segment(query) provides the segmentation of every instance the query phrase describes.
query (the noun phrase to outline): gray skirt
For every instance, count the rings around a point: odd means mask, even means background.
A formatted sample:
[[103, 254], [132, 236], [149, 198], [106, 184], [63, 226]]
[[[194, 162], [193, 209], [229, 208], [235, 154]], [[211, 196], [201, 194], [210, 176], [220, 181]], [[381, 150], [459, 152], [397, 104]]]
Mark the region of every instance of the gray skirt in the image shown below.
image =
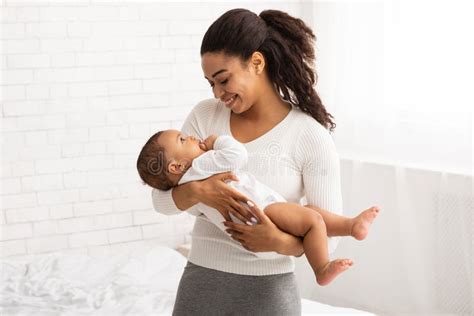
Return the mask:
[[301, 300], [295, 277], [294, 272], [279, 274], [258, 276], [234, 274], [211, 269], [196, 265], [188, 261], [180, 281], [173, 312], [173, 316], [202, 315], [279, 315], [286, 316], [301, 315]]

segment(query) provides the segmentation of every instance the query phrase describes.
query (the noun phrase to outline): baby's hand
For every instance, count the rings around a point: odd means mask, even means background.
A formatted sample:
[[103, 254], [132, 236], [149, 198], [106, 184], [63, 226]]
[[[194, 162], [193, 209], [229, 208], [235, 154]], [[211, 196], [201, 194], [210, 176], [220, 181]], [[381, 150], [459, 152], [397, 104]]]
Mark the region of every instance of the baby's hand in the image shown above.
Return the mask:
[[211, 135], [208, 137], [203, 141], [199, 145], [201, 149], [205, 151], [212, 150], [214, 146], [215, 140], [217, 139], [218, 135]]

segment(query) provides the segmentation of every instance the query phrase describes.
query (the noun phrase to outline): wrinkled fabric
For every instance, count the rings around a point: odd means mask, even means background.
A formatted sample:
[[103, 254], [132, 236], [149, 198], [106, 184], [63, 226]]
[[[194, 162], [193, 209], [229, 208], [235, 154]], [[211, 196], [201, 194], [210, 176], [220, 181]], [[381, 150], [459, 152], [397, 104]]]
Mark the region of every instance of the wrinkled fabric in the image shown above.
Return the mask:
[[108, 257], [103, 256], [95, 258], [83, 255], [66, 255], [58, 253], [38, 256], [31, 262], [24, 264], [9, 262], [5, 260], [1, 262], [2, 275], [0, 289], [1, 300], [0, 313], [18, 315], [62, 315], [95, 314], [99, 315], [138, 314], [142, 315], [147, 313], [162, 314], [170, 314], [175, 298], [178, 282], [187, 260], [181, 255], [172, 249], [163, 247], [156, 247], [136, 257], [132, 255], [116, 255]]

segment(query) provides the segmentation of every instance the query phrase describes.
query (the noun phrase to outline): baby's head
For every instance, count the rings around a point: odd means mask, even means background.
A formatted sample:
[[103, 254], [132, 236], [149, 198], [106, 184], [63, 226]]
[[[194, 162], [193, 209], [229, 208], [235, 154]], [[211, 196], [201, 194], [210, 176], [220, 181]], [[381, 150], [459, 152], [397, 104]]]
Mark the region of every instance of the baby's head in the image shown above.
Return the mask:
[[160, 131], [151, 136], [143, 147], [137, 159], [137, 167], [139, 175], [144, 182], [154, 188], [162, 190], [168, 190], [177, 185], [181, 177], [191, 165], [193, 160], [204, 152], [200, 146], [200, 140], [193, 136], [186, 136], [178, 130], [168, 130]]

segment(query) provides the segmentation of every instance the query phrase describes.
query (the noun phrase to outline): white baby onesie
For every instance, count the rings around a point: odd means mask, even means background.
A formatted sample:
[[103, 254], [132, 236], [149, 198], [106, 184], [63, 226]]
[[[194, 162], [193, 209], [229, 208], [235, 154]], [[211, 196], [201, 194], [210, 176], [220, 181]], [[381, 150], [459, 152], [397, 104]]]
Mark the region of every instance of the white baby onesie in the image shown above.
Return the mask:
[[[277, 202], [287, 202], [279, 193], [260, 182], [250, 173], [238, 170], [247, 164], [248, 156], [246, 148], [239, 142], [229, 135], [218, 136], [214, 144], [214, 149], [206, 152], [194, 159], [191, 166], [182, 177], [178, 184], [182, 184], [190, 181], [201, 180], [205, 179], [215, 174], [231, 171], [236, 175], [239, 181], [230, 181], [226, 183], [245, 195], [254, 202], [262, 212], [267, 205]], [[202, 203], [198, 203], [188, 211], [191, 214], [198, 216], [202, 213], [213, 223], [224, 232], [227, 228], [221, 223], [226, 220], [219, 211]], [[250, 252], [260, 258], [275, 258], [282, 255], [273, 252]], [[233, 221], [244, 225], [244, 223], [231, 214], [229, 214]], [[243, 206], [248, 207], [241, 202], [240, 202]]]

